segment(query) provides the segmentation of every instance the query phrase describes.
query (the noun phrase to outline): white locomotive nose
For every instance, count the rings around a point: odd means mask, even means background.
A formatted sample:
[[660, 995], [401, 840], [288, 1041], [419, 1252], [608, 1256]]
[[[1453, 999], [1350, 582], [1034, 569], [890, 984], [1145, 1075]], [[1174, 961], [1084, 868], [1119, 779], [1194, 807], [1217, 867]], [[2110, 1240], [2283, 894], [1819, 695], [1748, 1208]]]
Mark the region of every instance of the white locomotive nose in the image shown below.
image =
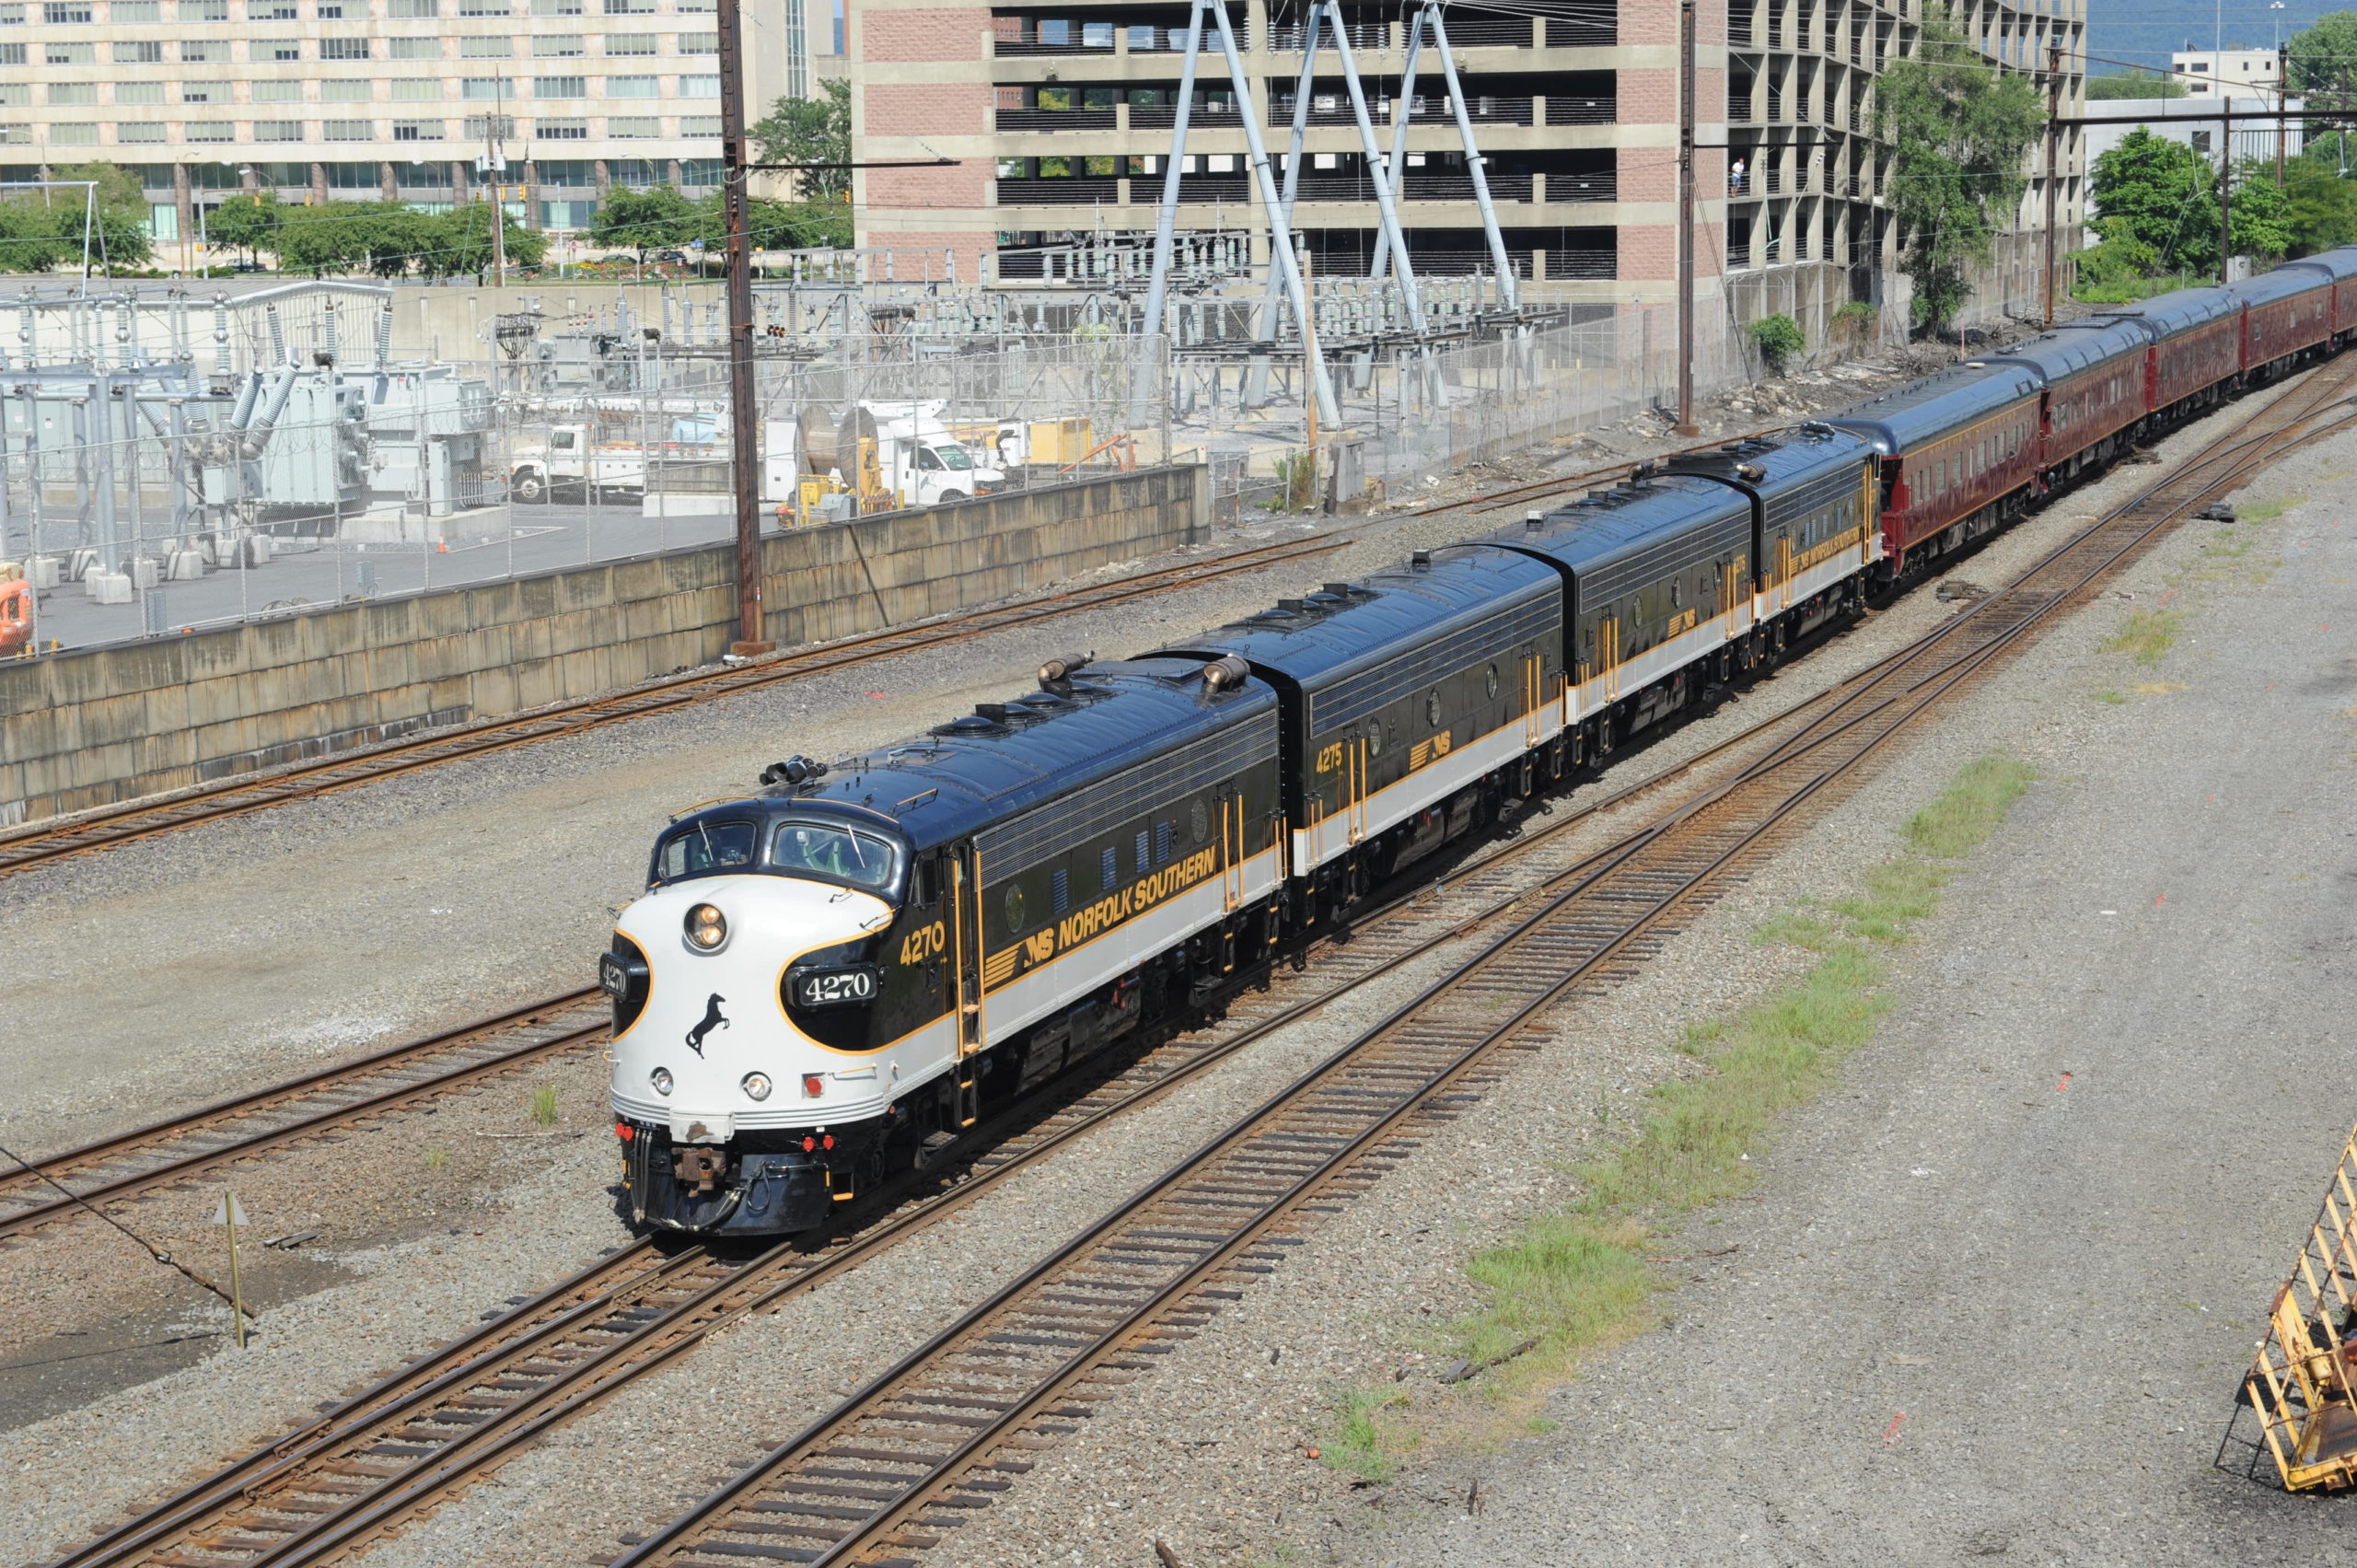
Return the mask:
[[854, 889], [793, 877], [747, 874], [693, 878], [651, 892], [624, 910], [616, 928], [644, 953], [648, 972], [645, 1005], [614, 1042], [613, 1099], [619, 1113], [669, 1129], [679, 1143], [723, 1144], [746, 1125], [783, 1125], [790, 1114], [772, 1086], [844, 1063], [800, 1034], [787, 1017], [779, 988], [788, 969], [806, 955], [872, 938], [889, 925], [894, 912], [884, 900]]

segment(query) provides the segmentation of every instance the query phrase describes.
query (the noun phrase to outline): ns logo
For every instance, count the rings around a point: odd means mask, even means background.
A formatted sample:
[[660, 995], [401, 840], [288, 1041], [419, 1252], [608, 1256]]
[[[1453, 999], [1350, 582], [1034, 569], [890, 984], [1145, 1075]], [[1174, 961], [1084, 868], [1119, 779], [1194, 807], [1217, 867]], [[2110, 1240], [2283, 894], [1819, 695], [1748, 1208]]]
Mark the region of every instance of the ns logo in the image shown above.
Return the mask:
[[1026, 955], [1032, 965], [1043, 964], [1053, 958], [1057, 944], [1056, 932], [1052, 928], [1043, 930], [1025, 939]]

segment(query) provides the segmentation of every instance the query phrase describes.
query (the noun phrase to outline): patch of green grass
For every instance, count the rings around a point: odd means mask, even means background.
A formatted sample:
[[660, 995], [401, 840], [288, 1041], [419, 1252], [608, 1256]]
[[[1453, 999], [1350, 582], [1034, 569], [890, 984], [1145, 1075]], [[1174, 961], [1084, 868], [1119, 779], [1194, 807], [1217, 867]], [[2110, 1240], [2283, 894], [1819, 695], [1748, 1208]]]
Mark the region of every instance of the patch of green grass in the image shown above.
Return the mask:
[[2125, 704], [2129, 699], [2116, 689], [2106, 688], [2093, 693], [2095, 700], [2109, 704]]
[[448, 1168], [451, 1163], [450, 1156], [447, 1151], [440, 1149], [429, 1149], [424, 1152], [424, 1162], [427, 1170], [439, 1171]]
[[1265, 1555], [1257, 1554], [1248, 1560], [1247, 1568], [1294, 1568], [1303, 1561], [1295, 1546], [1289, 1543], [1282, 1543], [1269, 1550]]
[[1385, 1411], [1408, 1404], [1408, 1395], [1399, 1390], [1353, 1388], [1344, 1391], [1337, 1402], [1337, 1422], [1329, 1435], [1322, 1442], [1317, 1457], [1328, 1467], [1375, 1484], [1386, 1481], [1398, 1470], [1400, 1434], [1388, 1430], [1380, 1418]]
[[2146, 667], [2157, 667], [2175, 643], [2183, 620], [2183, 613], [2176, 610], [2139, 610], [2131, 612], [2119, 631], [2103, 645], [2111, 651], [2126, 653]]
[[1925, 856], [1950, 859], [1960, 858], [1978, 849], [1995, 830], [2035, 777], [2034, 771], [2015, 759], [1992, 754], [1969, 762], [1934, 800], [1911, 817], [1905, 830], [1910, 848]]
[[2275, 501], [2261, 501], [2246, 503], [2235, 508], [2239, 521], [2270, 521], [2281, 517], [2287, 511], [2305, 503], [2310, 498], [2305, 494], [2297, 494]]
[[[1605, 1158], [1576, 1167], [1585, 1192], [1569, 1209], [1527, 1220], [1510, 1237], [1476, 1254], [1466, 1267], [1487, 1304], [1446, 1330], [1452, 1349], [1476, 1365], [1537, 1337], [1540, 1343], [1481, 1382], [1495, 1398], [1534, 1392], [1565, 1377], [1584, 1351], [1628, 1338], [1652, 1325], [1660, 1280], [1648, 1255], [1665, 1227], [1695, 1210], [1743, 1193], [1757, 1178], [1753, 1156], [1767, 1145], [1785, 1114], [1822, 1088], [1842, 1059], [1864, 1044], [1894, 1003], [1882, 987], [1887, 969], [1881, 948], [1902, 940], [1936, 907], [1940, 889], [2000, 825], [2035, 775], [2019, 761], [1995, 755], [1972, 761], [1904, 826], [1901, 854], [1867, 872], [1856, 896], [1779, 914], [1761, 925], [1757, 940], [1794, 945], [1818, 957], [1800, 979], [1730, 1019], [1688, 1026], [1678, 1047], [1702, 1068], [1652, 1090], [1635, 1135]], [[1378, 1405], [1345, 1407], [1370, 1433]]]
[[559, 1112], [557, 1088], [552, 1084], [540, 1084], [532, 1090], [529, 1104], [529, 1109], [532, 1121], [541, 1128], [553, 1128], [558, 1121]]

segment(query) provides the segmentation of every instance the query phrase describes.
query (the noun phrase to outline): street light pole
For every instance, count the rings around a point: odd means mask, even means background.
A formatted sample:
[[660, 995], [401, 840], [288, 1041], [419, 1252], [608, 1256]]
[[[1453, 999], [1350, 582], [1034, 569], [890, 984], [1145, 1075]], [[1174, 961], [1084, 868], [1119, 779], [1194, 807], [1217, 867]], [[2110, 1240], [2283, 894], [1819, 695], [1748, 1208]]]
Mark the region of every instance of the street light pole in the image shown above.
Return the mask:
[[738, 634], [730, 653], [743, 658], [774, 651], [775, 643], [766, 636], [759, 509], [759, 460], [753, 358], [754, 329], [749, 266], [741, 0], [717, 0], [727, 336], [738, 598]]

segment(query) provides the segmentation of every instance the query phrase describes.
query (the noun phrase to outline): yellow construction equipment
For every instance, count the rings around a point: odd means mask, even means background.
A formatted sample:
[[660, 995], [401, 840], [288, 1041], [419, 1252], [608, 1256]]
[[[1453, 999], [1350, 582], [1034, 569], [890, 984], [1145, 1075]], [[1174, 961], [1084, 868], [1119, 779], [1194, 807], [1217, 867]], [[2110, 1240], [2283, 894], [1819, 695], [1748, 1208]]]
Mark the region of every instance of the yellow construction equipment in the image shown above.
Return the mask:
[[2357, 1131], [2351, 1131], [2301, 1257], [2273, 1301], [2267, 1337], [2261, 1341], [2243, 1390], [2287, 1490], [2339, 1490], [2357, 1483], [2357, 1346], [2351, 1336], [2357, 1328]]

